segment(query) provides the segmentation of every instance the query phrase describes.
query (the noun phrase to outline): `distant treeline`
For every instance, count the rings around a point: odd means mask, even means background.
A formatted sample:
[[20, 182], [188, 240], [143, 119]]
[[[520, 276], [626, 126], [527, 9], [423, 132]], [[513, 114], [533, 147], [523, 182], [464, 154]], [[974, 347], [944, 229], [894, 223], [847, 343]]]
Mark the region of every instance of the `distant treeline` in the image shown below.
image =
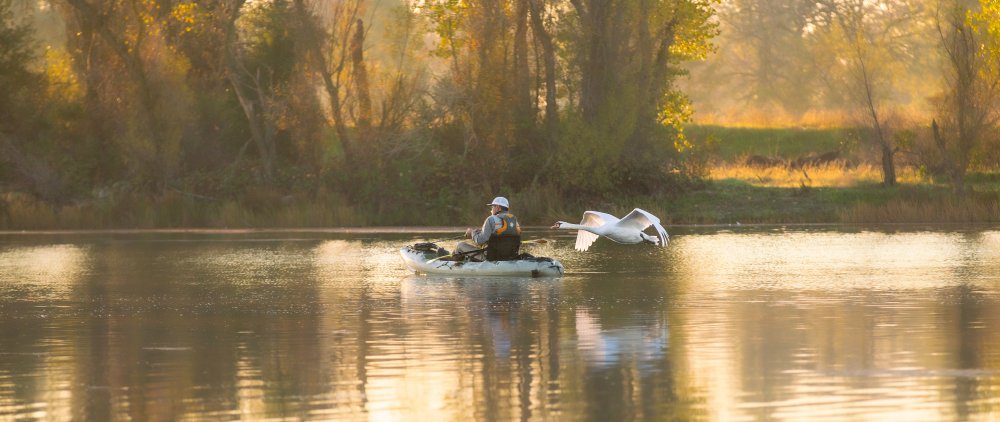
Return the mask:
[[22, 191], [53, 205], [125, 195], [155, 198], [170, 191], [208, 200], [248, 196], [326, 195], [332, 191], [374, 216], [400, 208], [418, 210], [456, 202], [474, 191], [484, 198], [539, 186], [557, 187], [560, 195], [599, 195], [623, 189], [644, 195], [672, 189], [685, 144], [678, 128], [691, 111], [674, 85], [682, 62], [707, 55], [715, 29], [709, 2], [688, 0], [611, 2], [604, 0], [557, 2], [546, 0], [397, 2], [353, 0], [229, 0], [207, 1], [145, 0], [56, 0], [36, 2], [0, 1], [0, 146], [4, 155], [0, 175], [8, 190]]
[[[685, 137], [682, 129], [694, 110], [677, 82], [690, 66], [718, 49], [719, 20], [745, 17], [745, 25], [770, 25], [770, 6], [799, 4], [774, 0], [480, 0], [382, 1], [358, 0], [0, 0], [0, 183], [6, 203], [28, 200], [56, 209], [84, 205], [100, 210], [156, 208], [157, 201], [207, 204], [202, 209], [237, 215], [307, 202], [354, 216], [342, 220], [362, 224], [428, 223], [413, 211], [436, 211], [435, 223], [466, 214], [455, 210], [499, 194], [543, 201], [598, 200], [614, 195], [638, 198], [663, 198], [683, 193], [705, 173], [710, 140]], [[902, 30], [937, 28], [939, 35], [931, 49], [942, 58], [938, 73], [946, 80], [933, 94], [939, 99], [934, 138], [941, 146], [939, 159], [955, 174], [963, 173], [995, 125], [1000, 11], [997, 1], [923, 0], [921, 19], [905, 20]], [[793, 31], [844, 39], [831, 68], [854, 76], [844, 93], [866, 93], [857, 106], [890, 159], [907, 137], [887, 128], [887, 110], [897, 96], [883, 88], [894, 80], [896, 46], [869, 35], [912, 9], [906, 1], [825, 0], [817, 5]], [[752, 37], [779, 43], [758, 50], [757, 65], [742, 68], [762, 75], [782, 66], [785, 32], [762, 32]], [[761, 92], [771, 92], [780, 101], [779, 85], [795, 90], [796, 80], [760, 80]], [[176, 224], [225, 224], [225, 219], [179, 217]], [[894, 28], [884, 39], [899, 41]]]
[[966, 170], [1000, 168], [1000, 139], [997, 129], [1000, 95], [1000, 0], [724, 0], [716, 4], [720, 33], [713, 41], [718, 48], [707, 60], [689, 65], [690, 75], [682, 84], [698, 111], [699, 123], [764, 127], [782, 126], [847, 127], [860, 129], [851, 135], [872, 152], [869, 158], [882, 167], [884, 185], [895, 185], [895, 161], [915, 162], [950, 181], [956, 191], [963, 191]]

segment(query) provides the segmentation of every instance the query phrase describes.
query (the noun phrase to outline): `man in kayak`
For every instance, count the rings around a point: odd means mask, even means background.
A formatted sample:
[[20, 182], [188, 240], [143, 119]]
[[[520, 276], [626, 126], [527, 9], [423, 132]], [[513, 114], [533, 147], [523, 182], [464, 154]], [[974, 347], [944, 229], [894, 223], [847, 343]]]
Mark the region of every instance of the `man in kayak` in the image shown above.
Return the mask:
[[[459, 242], [456, 246], [454, 253], [461, 254], [484, 249], [491, 236], [520, 236], [521, 228], [515, 216], [509, 212], [509, 201], [504, 197], [496, 197], [489, 205], [491, 209], [491, 214], [485, 221], [481, 229], [468, 228], [465, 233], [466, 240]], [[486, 258], [483, 252], [467, 255], [472, 260], [481, 261]]]

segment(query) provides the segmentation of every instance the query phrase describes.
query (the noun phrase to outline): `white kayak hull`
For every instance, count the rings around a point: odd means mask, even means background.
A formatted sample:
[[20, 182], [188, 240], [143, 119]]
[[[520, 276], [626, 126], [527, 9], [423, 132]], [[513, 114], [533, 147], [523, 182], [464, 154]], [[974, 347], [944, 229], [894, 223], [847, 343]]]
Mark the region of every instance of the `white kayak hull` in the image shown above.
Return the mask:
[[559, 261], [548, 258], [532, 258], [520, 260], [471, 262], [435, 260], [436, 254], [418, 251], [408, 246], [400, 249], [400, 253], [407, 268], [415, 273], [422, 274], [465, 276], [509, 276], [532, 277], [555, 277], [563, 275], [564, 269]]

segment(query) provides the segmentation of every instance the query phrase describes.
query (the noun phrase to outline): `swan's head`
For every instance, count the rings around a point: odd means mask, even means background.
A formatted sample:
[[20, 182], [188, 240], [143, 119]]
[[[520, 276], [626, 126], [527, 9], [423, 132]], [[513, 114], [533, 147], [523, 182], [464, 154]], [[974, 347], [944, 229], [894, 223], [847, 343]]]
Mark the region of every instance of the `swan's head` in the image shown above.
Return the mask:
[[566, 222], [562, 221], [558, 221], [549, 228], [554, 229], [561, 229], [564, 224], [568, 224]]

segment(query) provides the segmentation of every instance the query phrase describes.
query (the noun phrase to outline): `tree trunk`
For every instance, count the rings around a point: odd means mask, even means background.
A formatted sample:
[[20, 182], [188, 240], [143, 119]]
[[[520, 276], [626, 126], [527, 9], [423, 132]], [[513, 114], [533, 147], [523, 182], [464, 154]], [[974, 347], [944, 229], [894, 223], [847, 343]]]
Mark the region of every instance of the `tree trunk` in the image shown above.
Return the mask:
[[372, 115], [372, 104], [370, 94], [369, 85], [366, 67], [364, 62], [363, 51], [365, 36], [363, 20], [357, 18], [356, 25], [356, 30], [351, 45], [352, 66], [355, 85], [355, 94], [358, 100], [358, 128], [363, 137], [367, 137], [371, 125]]
[[541, 176], [548, 171], [558, 152], [559, 134], [559, 118], [558, 111], [555, 49], [552, 37], [547, 30], [542, 19], [544, 0], [528, 0], [529, 15], [533, 33], [535, 39], [541, 47], [542, 61], [544, 63], [545, 105], [544, 125], [545, 131], [543, 150], [545, 154], [544, 163], [538, 167], [532, 180], [532, 184], [536, 184]]
[[269, 121], [265, 108], [264, 92], [257, 79], [251, 89], [256, 93], [256, 99], [246, 90], [244, 81], [238, 76], [234, 67], [228, 75], [228, 77], [243, 111], [247, 119], [252, 139], [257, 148], [258, 154], [262, 167], [261, 177], [265, 183], [270, 184], [274, 182], [274, 166], [276, 151], [274, 139], [275, 129], [273, 123]]
[[529, 5], [531, 9], [531, 20], [534, 33], [542, 47], [545, 67], [545, 85], [546, 93], [545, 100], [546, 104], [545, 121], [548, 142], [552, 152], [557, 142], [559, 119], [558, 115], [555, 50], [551, 35], [547, 32], [541, 17], [542, 7], [541, 0], [529, 0]]
[[528, 63], [528, 56], [529, 52], [527, 40], [528, 14], [528, 0], [517, 0], [515, 11], [516, 26], [514, 42], [514, 111], [515, 125], [521, 133], [519, 135], [523, 139], [534, 122], [534, 113], [532, 106], [530, 91], [530, 69]]
[[[248, 128], [251, 133], [251, 138], [257, 150], [262, 169], [260, 175], [261, 179], [267, 184], [272, 184], [274, 180], [274, 167], [276, 152], [274, 137], [276, 131], [272, 122], [268, 121], [264, 108], [266, 103], [259, 80], [259, 74], [252, 75], [241, 63], [235, 52], [236, 32], [235, 23], [239, 16], [239, 12], [245, 0], [236, 0], [233, 5], [235, 9], [227, 22], [225, 46], [226, 76], [230, 83], [247, 120]], [[251, 90], [257, 91], [255, 96], [247, 90], [248, 85]], [[254, 80], [252, 84], [247, 81], [248, 77]]]
[[162, 152], [166, 142], [162, 135], [161, 124], [156, 108], [158, 93], [151, 83], [140, 54], [142, 50], [141, 46], [145, 33], [144, 25], [141, 20], [136, 39], [130, 44], [113, 33], [105, 22], [108, 17], [85, 0], [66, 0], [66, 2], [76, 10], [89, 28], [93, 29], [106, 43], [123, 64], [128, 74], [136, 85], [138, 93], [141, 113], [139, 115], [144, 130], [154, 149], [152, 157], [142, 157], [143, 160], [153, 167], [154, 172], [153, 177], [156, 190], [163, 191], [173, 174], [171, 164]]
[[942, 157], [942, 161], [946, 171], [952, 183], [953, 192], [957, 194], [964, 192], [964, 178], [960, 173], [952, 158], [950, 153], [947, 148], [947, 144], [942, 135], [935, 118], [932, 122], [932, 130], [935, 143]]
[[[869, 111], [869, 116], [872, 120], [873, 128], [876, 133], [877, 141], [881, 151], [881, 156], [883, 179], [883, 186], [894, 186], [896, 183], [896, 178], [894, 164], [894, 148], [890, 141], [885, 136], [879, 116], [873, 100], [869, 79], [866, 72], [864, 80], [867, 97], [867, 103]], [[864, 67], [862, 61], [862, 71], [865, 72]]]
[[[344, 117], [344, 111], [340, 96], [340, 85], [335, 79], [343, 69], [344, 54], [340, 54], [341, 62], [333, 70], [329, 66], [326, 53], [323, 51], [321, 39], [328, 36], [324, 31], [317, 27], [314, 16], [307, 9], [303, 0], [295, 0], [295, 8], [302, 23], [309, 31], [306, 41], [316, 63], [316, 67], [322, 78], [324, 88], [330, 101], [331, 113], [335, 131], [342, 146], [346, 163], [351, 164], [357, 157], [353, 144], [350, 139]], [[342, 43], [341, 47], [346, 48], [346, 43]], [[336, 36], [331, 38], [336, 40]]]
[[896, 177], [894, 163], [894, 152], [892, 147], [886, 143], [882, 142], [881, 147], [882, 155], [881, 159], [882, 163], [883, 181], [883, 186], [892, 186], [896, 185]]
[[948, 6], [952, 8], [937, 24], [945, 56], [947, 69], [945, 75], [949, 83], [946, 94], [949, 98], [947, 108], [941, 111], [953, 128], [954, 134], [950, 138], [954, 143], [945, 149], [944, 138], [935, 124], [935, 140], [939, 145], [943, 156], [950, 162], [953, 190], [957, 193], [965, 193], [965, 175], [974, 150], [982, 141], [983, 131], [992, 124], [987, 117], [994, 111], [997, 79], [986, 69], [986, 65], [980, 56], [981, 40], [977, 38], [978, 31], [968, 22], [968, 8], [965, 3], [957, 2]]
[[[676, 24], [676, 16], [666, 22], [652, 34], [645, 19], [639, 27], [640, 49], [641, 61], [638, 97], [636, 113], [638, 117], [636, 128], [631, 140], [635, 148], [644, 148], [647, 143], [655, 137], [655, 129], [659, 124], [658, 120], [663, 93], [670, 89], [668, 77], [670, 53], [670, 48], [673, 44]], [[643, 6], [649, 7], [648, 3]]]
[[860, 18], [849, 19], [845, 16], [840, 16], [842, 26], [849, 31], [848, 35], [854, 52], [860, 74], [860, 82], [864, 90], [864, 104], [871, 122], [871, 126], [875, 133], [877, 143], [881, 152], [883, 186], [892, 186], [896, 184], [896, 178], [893, 157], [895, 152], [891, 143], [886, 137], [883, 129], [879, 111], [877, 95], [874, 91], [874, 85], [873, 76], [868, 66], [865, 51], [866, 43], [862, 42]]
[[584, 3], [579, 0], [571, 0], [579, 15], [584, 36], [585, 58], [582, 62], [581, 71], [581, 85], [580, 104], [583, 117], [589, 121], [594, 121], [600, 116], [602, 108], [606, 103], [607, 95], [612, 88], [612, 81], [611, 68], [617, 58], [613, 57], [609, 30], [610, 22], [610, 15], [614, 9], [614, 5], [610, 4], [610, 0], [595, 0]]

